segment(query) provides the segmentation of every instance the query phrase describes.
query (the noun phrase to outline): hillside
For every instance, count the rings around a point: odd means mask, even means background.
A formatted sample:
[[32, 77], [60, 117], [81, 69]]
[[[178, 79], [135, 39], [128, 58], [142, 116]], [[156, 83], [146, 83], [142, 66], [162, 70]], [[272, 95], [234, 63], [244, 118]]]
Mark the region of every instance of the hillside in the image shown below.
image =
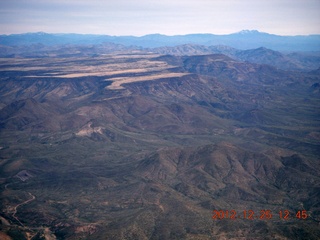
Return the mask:
[[[74, 49], [66, 47], [73, 54], [48, 57], [13, 57], [0, 59], [0, 181], [1, 237], [9, 239], [253, 239], [319, 239], [320, 211], [319, 207], [320, 167], [319, 90], [320, 77], [317, 71], [290, 71], [263, 64], [246, 62], [221, 54], [186, 56], [163, 55], [129, 49], [117, 45], [118, 51], [94, 55], [74, 54]], [[246, 52], [237, 57], [253, 58], [255, 54], [271, 54], [265, 61], [274, 61], [273, 56], [280, 60], [283, 56], [264, 48]], [[214, 210], [223, 210], [225, 215], [217, 215]]]

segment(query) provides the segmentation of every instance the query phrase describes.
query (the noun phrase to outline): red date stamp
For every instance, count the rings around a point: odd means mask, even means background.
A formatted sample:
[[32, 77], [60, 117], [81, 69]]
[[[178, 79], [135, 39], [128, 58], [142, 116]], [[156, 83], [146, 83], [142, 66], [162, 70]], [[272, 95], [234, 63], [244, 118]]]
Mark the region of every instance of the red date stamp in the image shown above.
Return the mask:
[[288, 210], [281, 210], [277, 212], [273, 212], [270, 210], [259, 210], [261, 211], [245, 210], [240, 211], [232, 210], [213, 210], [212, 214], [212, 219], [217, 220], [228, 219], [232, 220], [241, 219], [255, 220], [253, 219], [268, 220], [278, 218], [278, 219], [287, 220], [294, 218], [299, 219], [307, 219], [308, 215], [306, 210], [300, 210], [295, 212], [291, 212]]

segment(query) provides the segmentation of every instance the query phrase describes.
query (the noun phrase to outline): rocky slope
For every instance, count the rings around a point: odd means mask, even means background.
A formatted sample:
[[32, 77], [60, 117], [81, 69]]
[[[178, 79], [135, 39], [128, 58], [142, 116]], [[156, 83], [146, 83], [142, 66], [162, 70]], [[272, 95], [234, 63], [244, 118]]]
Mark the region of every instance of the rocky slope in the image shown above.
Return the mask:
[[[320, 219], [318, 202], [320, 181], [319, 149], [319, 95], [315, 90], [320, 81], [318, 72], [292, 72], [277, 69], [271, 66], [242, 62], [221, 54], [193, 56], [164, 56], [140, 53], [117, 54], [92, 57], [20, 58], [7, 59], [0, 62], [1, 77], [0, 86], [0, 115], [1, 237], [11, 239], [145, 239], [318, 239], [320, 235], [318, 228]], [[112, 82], [126, 80], [119, 89], [111, 89]], [[216, 217], [214, 210], [224, 210], [224, 215]]]

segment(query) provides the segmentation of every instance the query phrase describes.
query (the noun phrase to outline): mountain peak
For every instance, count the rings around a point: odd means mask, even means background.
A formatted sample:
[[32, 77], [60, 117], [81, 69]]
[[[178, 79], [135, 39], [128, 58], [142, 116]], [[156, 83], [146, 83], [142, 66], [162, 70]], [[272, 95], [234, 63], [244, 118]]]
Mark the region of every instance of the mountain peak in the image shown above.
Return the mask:
[[[39, 31], [41, 32], [30, 32], [25, 34], [26, 35], [30, 35], [43, 36], [48, 35], [46, 36], [51, 35], [51, 34], [45, 32]], [[23, 35], [24, 34], [19, 34], [19, 35]]]
[[254, 34], [261, 33], [257, 30], [243, 30], [239, 32], [237, 33], [239, 34]]

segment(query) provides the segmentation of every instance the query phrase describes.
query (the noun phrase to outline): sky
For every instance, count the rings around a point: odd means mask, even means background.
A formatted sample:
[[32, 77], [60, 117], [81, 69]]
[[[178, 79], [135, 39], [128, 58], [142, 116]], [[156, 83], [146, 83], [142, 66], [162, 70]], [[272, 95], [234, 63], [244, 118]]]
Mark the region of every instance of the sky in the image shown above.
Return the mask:
[[64, 33], [99, 34], [116, 35], [130, 35], [139, 36], [156, 33], [168, 35], [176, 35], [196, 33], [228, 34], [238, 32], [245, 29], [254, 30], [280, 35], [299, 35], [320, 34], [320, 0], [0, 0], [0, 34], [11, 34], [31, 32]]

